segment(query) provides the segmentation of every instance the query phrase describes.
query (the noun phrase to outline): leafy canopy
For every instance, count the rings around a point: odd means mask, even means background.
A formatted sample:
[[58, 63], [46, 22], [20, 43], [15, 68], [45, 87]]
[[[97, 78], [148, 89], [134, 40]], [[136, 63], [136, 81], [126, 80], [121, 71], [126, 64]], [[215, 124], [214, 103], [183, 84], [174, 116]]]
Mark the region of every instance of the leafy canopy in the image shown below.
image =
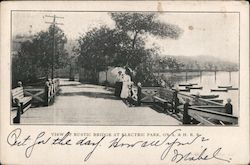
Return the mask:
[[36, 80], [41, 77], [49, 77], [51, 74], [52, 61], [53, 49], [53, 35], [55, 32], [55, 54], [53, 59], [55, 68], [63, 68], [67, 62], [68, 55], [64, 47], [67, 41], [67, 39], [63, 31], [59, 27], [55, 26], [55, 30], [51, 24], [47, 31], [42, 31], [33, 36], [31, 40], [28, 40], [21, 43], [17, 55], [13, 57], [13, 61], [12, 70], [13, 83], [19, 80], [26, 82], [31, 82]]
[[110, 13], [111, 18], [115, 21], [115, 28], [111, 29], [106, 26], [102, 26], [99, 28], [94, 28], [81, 36], [78, 40], [79, 48], [75, 50], [78, 55], [78, 63], [84, 68], [91, 71], [97, 73], [99, 71], [107, 70], [108, 66], [127, 66], [135, 70], [137, 74], [133, 80], [142, 82], [146, 84], [155, 83], [156, 81], [153, 71], [153, 67], [154, 63], [153, 56], [158, 55], [158, 50], [156, 47], [152, 48], [146, 48], [145, 38], [147, 34], [164, 39], [166, 38], [177, 39], [181, 35], [182, 31], [178, 26], [165, 23], [161, 22], [158, 18], [158, 15], [154, 13], [138, 13], [118, 12]]
[[158, 14], [154, 13], [146, 13], [148, 12], [142, 13], [134, 13], [123, 12], [119, 13], [111, 13], [112, 18], [115, 22], [117, 28], [122, 30], [126, 32], [132, 32], [141, 34], [148, 33], [154, 36], [159, 37], [163, 39], [168, 38], [174, 39], [178, 39], [180, 35], [183, 31], [178, 26], [166, 23], [161, 22], [158, 18]]

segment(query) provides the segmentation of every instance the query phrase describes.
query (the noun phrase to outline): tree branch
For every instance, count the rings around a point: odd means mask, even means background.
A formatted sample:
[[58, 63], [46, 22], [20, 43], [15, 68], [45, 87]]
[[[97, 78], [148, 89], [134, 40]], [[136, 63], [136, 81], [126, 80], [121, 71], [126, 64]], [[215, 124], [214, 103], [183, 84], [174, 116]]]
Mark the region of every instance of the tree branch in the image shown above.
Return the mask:
[[135, 34], [133, 38], [132, 45], [133, 50], [134, 49], [137, 36], [139, 32], [140, 31], [135, 31]]

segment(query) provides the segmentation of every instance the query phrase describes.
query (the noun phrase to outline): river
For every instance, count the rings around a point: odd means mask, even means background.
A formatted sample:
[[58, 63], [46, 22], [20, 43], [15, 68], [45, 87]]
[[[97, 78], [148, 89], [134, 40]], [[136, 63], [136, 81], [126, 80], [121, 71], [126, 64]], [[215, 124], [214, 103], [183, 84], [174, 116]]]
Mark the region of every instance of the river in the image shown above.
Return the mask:
[[[238, 116], [239, 116], [239, 90], [228, 90], [228, 92], [211, 92], [211, 89], [217, 89], [219, 85], [220, 86], [231, 85], [236, 88], [239, 88], [239, 72], [231, 72], [231, 77], [229, 72], [216, 72], [216, 75], [215, 72], [202, 72], [202, 74], [195, 72], [191, 72], [187, 74], [187, 78], [185, 72], [180, 72], [182, 73], [172, 73], [174, 74], [168, 73], [164, 73], [164, 76], [168, 79], [174, 81], [175, 86], [182, 83], [195, 83], [199, 84], [196, 86], [201, 86], [204, 88], [201, 90], [193, 89], [192, 88], [190, 92], [184, 92], [182, 93], [191, 94], [197, 94], [198, 92], [202, 95], [211, 94], [219, 95], [218, 99], [222, 99], [223, 100], [223, 104], [227, 104], [226, 103], [227, 98], [229, 98], [233, 101], [231, 103], [233, 106], [233, 115]], [[182, 88], [184, 87], [179, 87]]]

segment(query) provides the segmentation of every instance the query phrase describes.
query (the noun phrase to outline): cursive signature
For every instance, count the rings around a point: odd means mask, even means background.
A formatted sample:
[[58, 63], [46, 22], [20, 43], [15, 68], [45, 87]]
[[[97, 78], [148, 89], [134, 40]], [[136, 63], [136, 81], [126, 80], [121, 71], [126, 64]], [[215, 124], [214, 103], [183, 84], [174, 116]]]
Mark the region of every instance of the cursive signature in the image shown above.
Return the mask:
[[183, 154], [179, 153], [180, 152], [176, 149], [174, 149], [174, 155], [171, 160], [173, 162], [180, 163], [178, 162], [185, 161], [191, 161], [204, 160], [208, 160], [215, 159], [227, 162], [228, 162], [229, 164], [230, 160], [224, 159], [218, 156], [219, 152], [223, 149], [221, 148], [222, 147], [218, 148], [211, 154], [208, 154], [207, 151], [208, 148], [203, 149], [198, 155], [198, 156], [191, 153], [193, 152], [188, 152], [187, 154]]

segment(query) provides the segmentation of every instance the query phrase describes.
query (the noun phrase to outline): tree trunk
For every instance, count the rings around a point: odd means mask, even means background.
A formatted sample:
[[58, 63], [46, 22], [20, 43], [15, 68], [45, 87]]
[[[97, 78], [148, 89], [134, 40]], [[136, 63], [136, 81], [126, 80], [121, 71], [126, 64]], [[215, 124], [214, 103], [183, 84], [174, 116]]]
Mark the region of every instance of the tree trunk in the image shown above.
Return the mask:
[[133, 39], [132, 45], [132, 49], [134, 49], [136, 41], [137, 36], [139, 32], [140, 31], [136, 31]]
[[[136, 40], [136, 39], [138, 35], [139, 31], [136, 31], [134, 37], [133, 36], [132, 47], [132, 51], [133, 51], [134, 51]], [[130, 60], [132, 55], [130, 54], [128, 57], [127, 62], [127, 66], [129, 61]], [[131, 52], [133, 53], [134, 53], [134, 52]]]

